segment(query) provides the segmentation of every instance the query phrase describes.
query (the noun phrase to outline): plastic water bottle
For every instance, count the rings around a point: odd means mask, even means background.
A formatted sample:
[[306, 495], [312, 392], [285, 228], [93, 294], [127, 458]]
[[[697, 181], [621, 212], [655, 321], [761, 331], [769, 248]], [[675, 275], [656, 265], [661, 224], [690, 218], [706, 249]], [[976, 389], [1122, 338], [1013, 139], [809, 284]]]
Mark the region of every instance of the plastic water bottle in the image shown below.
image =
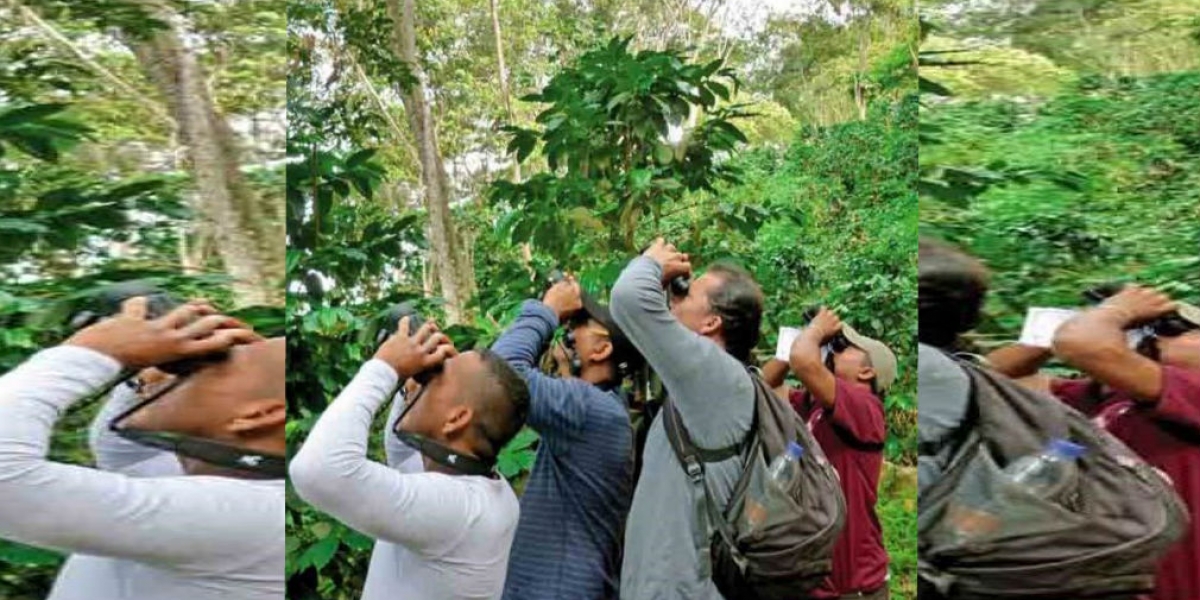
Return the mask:
[[[1086, 452], [1085, 447], [1062, 439], [1052, 439], [1041, 453], [1018, 458], [1002, 470], [1002, 476], [1010, 483], [1037, 497], [1049, 500], [1061, 493], [1076, 477], [1076, 460]], [[997, 534], [1003, 529], [1020, 528], [1025, 517], [1020, 507], [995, 497], [983, 497], [976, 492], [970, 495], [958, 498], [950, 507], [948, 515], [955, 533], [954, 538], [957, 543], [967, 543]]]
[[1058, 494], [1067, 484], [1074, 479], [1076, 467], [1075, 461], [1085, 453], [1085, 447], [1063, 439], [1053, 439], [1040, 454], [1026, 456], [1018, 459], [1006, 467], [1003, 472], [1011, 482], [1020, 486], [1032, 494], [1042, 498], [1051, 498]]
[[795, 478], [799, 461], [805, 449], [795, 441], [789, 442], [784, 452], [775, 458], [768, 467], [768, 479], [778, 485], [783, 489], [789, 489], [790, 482]]
[[747, 493], [745, 500], [745, 517], [750, 528], [755, 529], [766, 524], [772, 515], [781, 514], [786, 508], [786, 502], [783, 498], [789, 489], [792, 481], [797, 477], [799, 461], [805, 449], [796, 442], [789, 442], [785, 450], [768, 465], [764, 489], [758, 489]]

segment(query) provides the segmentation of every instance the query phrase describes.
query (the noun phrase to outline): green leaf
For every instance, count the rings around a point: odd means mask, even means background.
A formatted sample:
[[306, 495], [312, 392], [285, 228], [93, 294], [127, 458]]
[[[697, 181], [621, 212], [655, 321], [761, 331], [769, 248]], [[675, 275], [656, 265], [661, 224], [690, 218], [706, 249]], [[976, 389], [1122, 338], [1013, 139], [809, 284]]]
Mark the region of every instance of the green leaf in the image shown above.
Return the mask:
[[308, 548], [299, 559], [300, 564], [311, 565], [318, 571], [322, 569], [328, 564], [335, 554], [340, 544], [340, 539], [335, 536], [329, 536], [320, 540]]
[[69, 105], [61, 103], [49, 103], [47, 104], [38, 104], [2, 111], [0, 111], [0, 128], [23, 124], [32, 121], [36, 121], [65, 110]]

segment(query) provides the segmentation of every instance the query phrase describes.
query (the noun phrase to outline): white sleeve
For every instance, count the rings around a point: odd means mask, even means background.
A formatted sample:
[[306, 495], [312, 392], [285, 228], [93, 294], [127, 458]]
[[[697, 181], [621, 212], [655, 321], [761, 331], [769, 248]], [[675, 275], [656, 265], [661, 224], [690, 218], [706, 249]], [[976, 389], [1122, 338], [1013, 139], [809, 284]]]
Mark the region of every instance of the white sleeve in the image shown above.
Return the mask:
[[110, 429], [109, 425], [112, 420], [137, 404], [140, 400], [135, 390], [130, 386], [122, 384], [114, 388], [89, 426], [89, 445], [98, 468], [132, 476], [151, 477], [182, 476], [184, 472], [175, 454], [133, 442], [122, 438]]
[[384, 424], [382, 432], [382, 439], [388, 466], [405, 473], [416, 473], [424, 471], [422, 456], [413, 448], [403, 443], [393, 432], [393, 427], [403, 408], [403, 401], [398, 391], [393, 397], [389, 414]]
[[245, 548], [260, 548], [275, 531], [280, 503], [274, 501], [272, 490], [260, 494], [253, 483], [218, 477], [135, 478], [85, 467], [50, 462], [46, 456], [54, 423], [73, 403], [102, 389], [120, 373], [120, 365], [112, 358], [81, 347], [61, 346], [43, 351], [0, 379], [0, 538], [68, 552], [129, 559], [150, 564], [204, 568], [227, 563], [229, 555]]
[[383, 361], [373, 360], [366, 363], [352, 381], [325, 411], [290, 464], [289, 472], [294, 488], [302, 498], [353, 528], [373, 538], [402, 545], [418, 554], [437, 555], [458, 542], [480, 508], [474, 495], [467, 493], [467, 484], [456, 477], [435, 473], [403, 473], [367, 459], [367, 446], [373, 417], [396, 384], [397, 374]]

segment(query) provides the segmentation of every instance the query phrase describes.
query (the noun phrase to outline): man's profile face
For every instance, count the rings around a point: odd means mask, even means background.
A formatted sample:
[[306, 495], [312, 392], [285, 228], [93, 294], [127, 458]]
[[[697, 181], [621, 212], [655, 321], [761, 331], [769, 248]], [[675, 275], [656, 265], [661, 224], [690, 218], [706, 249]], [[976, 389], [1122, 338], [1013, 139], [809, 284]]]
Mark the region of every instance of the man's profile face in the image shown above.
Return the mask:
[[873, 375], [870, 365], [869, 358], [866, 352], [854, 346], [847, 346], [846, 349], [833, 355], [834, 374], [838, 379], [867, 384]]
[[1160, 354], [1160, 360], [1162, 364], [1189, 369], [1200, 369], [1200, 330], [1194, 330], [1179, 336], [1158, 338], [1157, 342]]
[[139, 375], [145, 388], [140, 394], [145, 399], [173, 386], [154, 401], [129, 416], [123, 425], [142, 430], [171, 432], [209, 439], [237, 443], [240, 439], [238, 425], [249, 418], [259, 419], [264, 411], [283, 404], [282, 383], [285, 377], [286, 345], [282, 337], [231, 348], [227, 359], [204, 367], [180, 380], [157, 369], [146, 369]]
[[692, 281], [686, 296], [672, 296], [670, 302], [671, 312], [679, 322], [689, 329], [702, 335], [706, 335], [711, 332], [712, 312], [708, 294], [719, 288], [721, 281], [717, 276], [706, 273], [700, 277]]
[[464, 353], [446, 360], [441, 371], [432, 377], [418, 396], [415, 389], [406, 381], [406, 401], [415, 403], [402, 419], [399, 427], [401, 431], [418, 434], [434, 440], [445, 441], [448, 437], [447, 424], [453, 417], [456, 411], [470, 404], [470, 399], [463, 396], [470, 390], [466, 382], [476, 381], [483, 375], [486, 368], [479, 353], [473, 351]]
[[612, 352], [605, 352], [605, 347], [611, 348], [611, 342], [606, 328], [600, 323], [592, 318], [575, 323], [571, 330], [574, 340], [575, 350], [582, 361], [588, 361], [595, 357], [599, 357], [597, 362], [604, 362]]

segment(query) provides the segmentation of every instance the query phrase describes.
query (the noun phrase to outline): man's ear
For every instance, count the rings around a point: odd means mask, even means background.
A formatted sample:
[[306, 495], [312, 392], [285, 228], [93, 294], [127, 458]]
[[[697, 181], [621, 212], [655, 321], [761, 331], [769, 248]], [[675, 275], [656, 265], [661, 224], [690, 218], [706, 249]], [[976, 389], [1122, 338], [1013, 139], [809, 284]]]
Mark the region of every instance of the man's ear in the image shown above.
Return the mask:
[[473, 417], [473, 409], [466, 405], [458, 405], [449, 409], [446, 420], [442, 426], [442, 433], [448, 438], [452, 437], [461, 433], [466, 430]]
[[705, 317], [701, 324], [700, 331], [701, 335], [710, 336], [719, 331], [723, 323], [722, 317], [714, 314], [710, 314]]
[[228, 432], [241, 437], [253, 437], [276, 428], [282, 428], [286, 422], [286, 402], [281, 399], [261, 399], [241, 404], [238, 412], [226, 427]]
[[857, 379], [859, 383], [869, 384], [871, 380], [876, 377], [876, 373], [873, 367], [869, 366], [864, 366], [859, 369], [857, 376]]
[[598, 344], [591, 354], [590, 360], [595, 363], [600, 363], [605, 361], [612, 355], [613, 349], [613, 345], [610, 340], [604, 340]]

